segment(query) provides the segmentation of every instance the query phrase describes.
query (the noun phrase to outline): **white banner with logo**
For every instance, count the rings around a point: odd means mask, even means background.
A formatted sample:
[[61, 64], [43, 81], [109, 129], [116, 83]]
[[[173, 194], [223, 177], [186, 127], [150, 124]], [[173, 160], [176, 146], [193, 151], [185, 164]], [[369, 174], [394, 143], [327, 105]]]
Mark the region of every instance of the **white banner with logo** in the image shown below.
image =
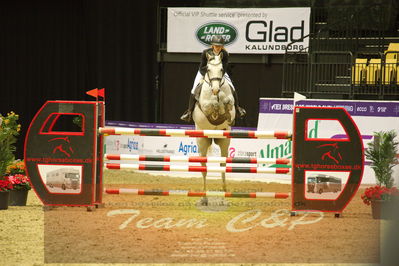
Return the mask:
[[[346, 109], [356, 124], [362, 136], [364, 148], [367, 148], [367, 144], [372, 141], [374, 132], [395, 130], [394, 131], [399, 132], [399, 101], [394, 101], [390, 102], [386, 101], [363, 101], [306, 99], [298, 101], [296, 105], [300, 106], [323, 107], [342, 107]], [[275, 129], [282, 130], [292, 130], [293, 116], [292, 114], [294, 105], [292, 99], [261, 98], [259, 104], [259, 109], [258, 130], [271, 130]], [[324, 120], [309, 120], [308, 129], [309, 134], [316, 138], [338, 139], [346, 133], [338, 123], [334, 124]], [[288, 141], [268, 140], [268, 144], [258, 147], [259, 157], [270, 158], [283, 157], [288, 158], [292, 157], [291, 141]], [[362, 181], [363, 184], [376, 184], [375, 174], [370, 166], [370, 161], [365, 160], [365, 169]], [[394, 176], [395, 183], [399, 185], [399, 164], [394, 169]], [[396, 140], [399, 141], [399, 136]]]
[[[287, 48], [290, 51], [298, 51], [304, 48], [308, 47], [308, 37], [303, 40], [303, 37], [309, 34], [310, 14], [310, 8], [306, 7], [298, 8], [247, 8], [243, 9], [233, 8], [168, 8], [167, 45], [167, 52], [192, 53], [198, 53], [209, 46], [211, 40], [214, 35], [223, 35], [226, 47], [230, 53], [253, 54], [283, 54]], [[298, 41], [293, 44], [287, 47], [291, 42]]]

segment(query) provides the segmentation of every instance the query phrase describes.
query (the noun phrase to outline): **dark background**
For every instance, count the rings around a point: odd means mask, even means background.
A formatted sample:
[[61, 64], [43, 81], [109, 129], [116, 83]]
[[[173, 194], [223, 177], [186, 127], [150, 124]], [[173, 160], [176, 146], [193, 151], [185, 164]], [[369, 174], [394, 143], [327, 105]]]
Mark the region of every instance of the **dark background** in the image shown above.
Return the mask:
[[17, 157], [22, 158], [24, 135], [32, 118], [46, 100], [94, 100], [84, 93], [94, 88], [106, 88], [107, 120], [120, 120], [153, 122], [155, 117], [154, 94], [154, 79], [156, 68], [156, 11], [157, 1], [153, 0], [139, 1], [119, 0], [115, 1], [95, 0], [41, 0], [37, 1], [0, 1], [0, 90], [0, 113], [5, 115], [11, 110], [20, 115], [22, 129], [17, 148]]
[[[0, 113], [4, 115], [11, 111], [19, 113], [22, 129], [17, 145], [17, 158], [22, 158], [25, 133], [34, 115], [47, 100], [94, 100], [86, 91], [96, 88], [106, 88], [106, 119], [137, 122], [182, 123], [179, 118], [187, 107], [188, 99], [199, 64], [201, 51], [195, 54], [171, 53], [166, 52], [167, 7], [238, 7], [243, 8], [312, 6], [310, 33], [310, 47], [316, 51], [350, 51], [355, 54], [364, 51], [370, 58], [371, 52], [379, 56], [390, 42], [396, 42], [399, 37], [399, 17], [395, 0], [224, 0], [34, 0], [1, 0], [0, 8]], [[240, 103], [247, 111], [247, 119], [237, 122], [236, 126], [257, 127], [259, 97], [291, 97], [294, 91], [298, 91], [300, 80], [314, 80], [298, 71], [292, 76], [285, 75], [284, 80], [293, 84], [292, 88], [285, 87], [286, 95], [283, 88], [283, 77], [284, 55], [266, 55], [230, 54], [230, 75], [238, 92]], [[362, 98], [358, 95], [349, 95], [355, 99], [383, 99], [378, 92], [380, 87], [372, 86], [363, 91], [366, 98]], [[316, 97], [346, 99], [342, 92], [317, 96], [311, 91], [307, 96], [312, 98]], [[398, 89], [395, 84], [392, 88], [391, 99], [399, 99]], [[313, 67], [333, 62], [310, 62], [309, 67], [313, 71]], [[334, 19], [345, 25], [344, 29], [336, 29], [337, 23]], [[360, 44], [363, 39], [370, 39], [372, 43]], [[377, 10], [377, 15], [369, 15], [369, 10]], [[346, 9], [347, 17], [338, 7]], [[307, 85], [304, 92], [314, 88]], [[380, 17], [389, 18], [386, 23]], [[380, 19], [384, 24], [376, 24]], [[368, 49], [363, 51], [361, 44]], [[385, 36], [394, 36], [387, 40]]]
[[[94, 88], [106, 88], [106, 120], [145, 122], [180, 123], [179, 117], [187, 107], [188, 98], [198, 66], [201, 51], [198, 52], [198, 62], [158, 62], [157, 55], [159, 48], [157, 42], [158, 7], [161, 3], [156, 0], [135, 1], [127, 0], [59, 0], [15, 1], [0, 1], [0, 89], [0, 113], [4, 115], [11, 111], [19, 113], [22, 129], [17, 145], [17, 158], [22, 158], [24, 135], [34, 115], [47, 100], [94, 100], [84, 92]], [[248, 115], [246, 120], [237, 125], [256, 127], [258, 115], [258, 97], [279, 97], [281, 92], [282, 65], [262, 64], [237, 64], [231, 63], [231, 75], [239, 94], [241, 105], [247, 109]], [[185, 4], [183, 0], [174, 5]], [[233, 53], [231, 60], [235, 61]]]

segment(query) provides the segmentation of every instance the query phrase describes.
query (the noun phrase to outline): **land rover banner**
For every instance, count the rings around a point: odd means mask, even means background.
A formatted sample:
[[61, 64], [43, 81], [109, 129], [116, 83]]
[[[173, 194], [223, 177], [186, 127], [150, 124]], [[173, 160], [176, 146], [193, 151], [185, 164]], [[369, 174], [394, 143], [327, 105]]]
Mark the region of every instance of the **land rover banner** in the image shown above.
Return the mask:
[[212, 36], [221, 35], [225, 38], [226, 47], [230, 53], [253, 54], [284, 54], [286, 49], [290, 51], [298, 51], [304, 48], [308, 47], [308, 38], [303, 39], [303, 37], [309, 34], [309, 28], [310, 8], [249, 8], [243, 9], [233, 8], [229, 9], [225, 8], [168, 8], [167, 48], [167, 52], [192, 53], [200, 53], [204, 48], [209, 47]]

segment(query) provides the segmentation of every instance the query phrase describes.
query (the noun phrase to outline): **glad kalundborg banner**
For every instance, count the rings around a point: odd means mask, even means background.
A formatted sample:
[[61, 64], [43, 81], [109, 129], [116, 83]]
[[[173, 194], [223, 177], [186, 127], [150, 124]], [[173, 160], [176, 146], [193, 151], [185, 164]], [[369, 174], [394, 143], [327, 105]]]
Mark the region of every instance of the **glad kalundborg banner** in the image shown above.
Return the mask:
[[288, 51], [298, 51], [304, 48], [308, 47], [308, 38], [301, 40], [305, 36], [309, 34], [310, 8], [306, 7], [302, 8], [249, 8], [243, 9], [233, 8], [229, 9], [225, 8], [168, 8], [167, 45], [167, 52], [192, 53], [200, 53], [204, 48], [209, 47], [212, 36], [217, 35], [223, 35], [226, 41], [227, 48], [230, 53], [253, 54], [284, 54], [288, 44], [298, 41], [288, 47]]

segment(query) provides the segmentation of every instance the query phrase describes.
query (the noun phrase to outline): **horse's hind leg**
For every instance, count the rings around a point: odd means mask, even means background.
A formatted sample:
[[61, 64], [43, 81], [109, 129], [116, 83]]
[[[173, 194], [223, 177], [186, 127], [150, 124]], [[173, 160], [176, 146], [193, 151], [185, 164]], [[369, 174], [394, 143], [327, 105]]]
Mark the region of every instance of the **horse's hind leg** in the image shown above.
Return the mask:
[[[202, 156], [206, 157], [208, 149], [212, 142], [212, 139], [204, 138], [197, 138], [197, 143], [200, 156]], [[203, 180], [203, 191], [206, 191], [206, 180], [207, 172], [202, 172]], [[206, 197], [203, 197], [201, 201], [202, 206], [203, 205], [207, 205], [207, 201], [208, 202]], [[202, 166], [206, 166], [206, 163], [201, 163]]]
[[[215, 143], [220, 147], [221, 152], [221, 156], [223, 157], [227, 157], [228, 155], [228, 150], [230, 143], [230, 139], [228, 138], [226, 139], [215, 139]], [[222, 179], [223, 191], [227, 192], [227, 187], [226, 182], [225, 173], [222, 173]], [[226, 166], [226, 164], [224, 163], [219, 164], [222, 166]]]

